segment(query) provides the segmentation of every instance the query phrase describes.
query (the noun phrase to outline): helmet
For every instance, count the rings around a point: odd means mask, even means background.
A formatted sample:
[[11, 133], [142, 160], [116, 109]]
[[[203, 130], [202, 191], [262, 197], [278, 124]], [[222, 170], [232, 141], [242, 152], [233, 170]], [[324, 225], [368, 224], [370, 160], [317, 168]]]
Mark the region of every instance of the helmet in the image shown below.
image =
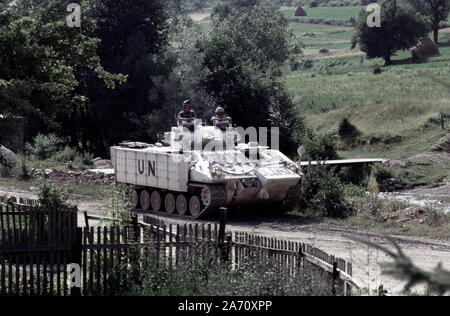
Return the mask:
[[216, 114], [220, 113], [224, 113], [225, 112], [224, 108], [220, 107], [218, 107], [215, 112]]
[[186, 100], [183, 102], [183, 106], [190, 105], [191, 105], [191, 101], [190, 100]]

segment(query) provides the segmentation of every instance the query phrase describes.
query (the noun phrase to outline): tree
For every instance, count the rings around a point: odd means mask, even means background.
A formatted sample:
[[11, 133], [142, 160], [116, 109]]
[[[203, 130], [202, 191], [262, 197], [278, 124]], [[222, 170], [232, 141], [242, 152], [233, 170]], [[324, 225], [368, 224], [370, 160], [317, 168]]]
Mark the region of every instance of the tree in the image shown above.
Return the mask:
[[366, 53], [368, 58], [382, 57], [387, 65], [391, 64], [391, 57], [397, 50], [406, 50], [417, 44], [418, 40], [422, 37], [426, 36], [429, 30], [426, 18], [422, 15], [414, 11], [412, 7], [408, 5], [398, 5], [395, 0], [384, 0], [381, 4], [381, 27], [369, 27], [367, 24], [367, 18], [370, 13], [363, 10], [360, 12], [356, 26], [356, 33], [353, 39], [353, 48], [358, 42], [362, 51]]
[[161, 82], [168, 77], [172, 70], [174, 61], [166, 53], [168, 42], [169, 19], [164, 2], [160, 0], [90, 0], [90, 4], [88, 14], [97, 20], [97, 27], [94, 31], [93, 35], [101, 40], [97, 51], [105, 68], [109, 71], [122, 73], [128, 76], [128, 81], [113, 91], [107, 90], [97, 78], [83, 71], [79, 72], [80, 83], [79, 90], [87, 97], [85, 107], [80, 111], [73, 108], [71, 118], [65, 126], [68, 133], [76, 131], [81, 135], [82, 145], [98, 155], [106, 155], [110, 145], [128, 139], [149, 141], [146, 131], [139, 128], [141, 119], [161, 109], [165, 103], [165, 96], [158, 92], [157, 82]]
[[440, 22], [447, 21], [450, 11], [450, 0], [408, 0], [409, 3], [418, 11], [429, 18], [431, 22], [431, 28], [433, 32], [434, 42], [438, 45], [438, 38], [439, 26]]
[[281, 78], [280, 66], [284, 64], [288, 57], [288, 40], [290, 35], [287, 29], [285, 21], [275, 9], [267, 7], [255, 6], [256, 1], [250, 0], [234, 0], [241, 5], [236, 7], [231, 4], [227, 7], [223, 6], [216, 13], [213, 23], [213, 27], [207, 39], [200, 43], [201, 50], [205, 55], [205, 65], [211, 72], [204, 83], [207, 88], [233, 118], [234, 122], [243, 127], [262, 127], [279, 126], [281, 134], [283, 150], [291, 152], [296, 147], [291, 140], [292, 132], [301, 126], [296, 117], [293, 104]]
[[123, 76], [111, 74], [105, 71], [96, 52], [99, 43], [98, 39], [90, 36], [95, 25], [93, 20], [84, 15], [82, 28], [69, 28], [66, 23], [67, 6], [70, 1], [55, 1], [33, 1], [29, 2], [40, 2], [39, 6], [28, 7], [19, 15], [14, 6], [9, 5], [0, 15], [0, 72], [0, 111], [3, 115], [20, 116], [28, 120], [27, 138], [31, 138], [40, 131], [59, 130], [60, 126], [59, 115], [64, 115], [69, 111], [71, 106], [79, 107], [83, 105], [84, 96], [76, 92], [78, 81], [76, 75], [77, 70], [81, 68], [111, 88], [125, 79]]

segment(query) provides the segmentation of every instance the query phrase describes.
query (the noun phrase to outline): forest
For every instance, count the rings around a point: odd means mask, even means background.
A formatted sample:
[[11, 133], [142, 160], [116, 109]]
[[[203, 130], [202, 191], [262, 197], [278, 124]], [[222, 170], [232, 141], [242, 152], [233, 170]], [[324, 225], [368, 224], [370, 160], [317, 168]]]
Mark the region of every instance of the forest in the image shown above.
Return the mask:
[[36, 135], [53, 133], [62, 138], [67, 145], [81, 152], [88, 152], [98, 156], [108, 155], [109, 146], [124, 140], [154, 141], [157, 133], [174, 124], [175, 116], [181, 109], [183, 100], [190, 99], [201, 118], [211, 115], [216, 106], [223, 106], [239, 126], [277, 126], [281, 128], [285, 150], [293, 152], [292, 134], [301, 127], [301, 121], [293, 112], [293, 103], [282, 81], [280, 67], [287, 60], [289, 33], [280, 13], [274, 7], [260, 6], [254, 9], [255, 1], [239, 1], [239, 5], [225, 5], [219, 8], [211, 32], [204, 32], [189, 18], [180, 1], [113, 0], [90, 0], [82, 2], [81, 27], [67, 27], [66, 22], [68, 1], [33, 0], [16, 2], [13, 6], [6, 0], [2, 0], [0, 22], [0, 112], [4, 117], [24, 119], [25, 142], [30, 142]]

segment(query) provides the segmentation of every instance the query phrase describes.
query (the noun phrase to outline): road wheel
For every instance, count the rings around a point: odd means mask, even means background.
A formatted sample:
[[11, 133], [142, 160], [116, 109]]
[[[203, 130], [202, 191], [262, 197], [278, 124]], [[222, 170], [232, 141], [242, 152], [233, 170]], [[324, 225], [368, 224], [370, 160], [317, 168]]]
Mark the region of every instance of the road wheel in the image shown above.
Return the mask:
[[183, 194], [179, 194], [176, 201], [176, 205], [177, 213], [181, 215], [186, 215], [186, 214], [188, 210], [188, 204], [186, 196]]
[[160, 211], [161, 209], [162, 203], [162, 199], [161, 194], [160, 192], [155, 190], [155, 191], [152, 192], [151, 199], [151, 206], [153, 211]]
[[201, 210], [202, 210], [200, 197], [196, 196], [192, 196], [190, 199], [189, 206], [189, 210], [191, 214], [193, 217], [197, 217], [200, 214]]
[[168, 193], [165, 197], [165, 204], [164, 202], [166, 212], [169, 214], [174, 214], [176, 209], [176, 201], [174, 196], [172, 193]]
[[133, 189], [130, 195], [131, 204], [133, 208], [133, 209], [137, 209], [139, 205], [139, 194], [137, 190], [135, 189], [134, 191]]
[[211, 192], [209, 188], [207, 187], [203, 187], [201, 193], [201, 197], [202, 201], [205, 206], [209, 206], [211, 202]]
[[147, 190], [143, 190], [140, 195], [140, 202], [141, 208], [145, 211], [147, 211], [149, 209], [150, 205], [150, 195], [148, 191]]

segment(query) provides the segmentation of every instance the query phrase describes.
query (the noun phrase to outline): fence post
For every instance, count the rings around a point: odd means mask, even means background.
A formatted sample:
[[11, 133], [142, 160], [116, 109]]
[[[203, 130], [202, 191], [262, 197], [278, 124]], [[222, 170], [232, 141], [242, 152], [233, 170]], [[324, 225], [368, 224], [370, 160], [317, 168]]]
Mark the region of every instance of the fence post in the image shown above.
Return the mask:
[[386, 291], [388, 290], [385, 290], [383, 285], [380, 285], [378, 291], [378, 296], [382, 297], [386, 296], [388, 292]]
[[299, 251], [298, 264], [298, 268], [301, 269], [304, 265], [304, 255], [302, 246], [300, 243], [299, 247]]
[[[134, 233], [134, 238], [135, 242], [139, 242], [140, 233], [139, 229], [138, 220], [138, 214], [134, 213], [132, 213], [132, 222]], [[159, 235], [159, 230], [158, 233]]]
[[336, 296], [336, 284], [339, 277], [338, 265], [337, 261], [334, 261], [333, 264], [332, 282], [332, 295], [335, 296]]
[[89, 220], [87, 211], [84, 211], [84, 215], [85, 223], [86, 228], [89, 230]]
[[221, 208], [220, 209], [220, 223], [218, 239], [219, 243], [224, 243], [225, 236], [225, 232], [227, 217], [227, 208], [223, 207]]
[[230, 260], [230, 256], [232, 244], [232, 235], [228, 235], [227, 238], [227, 242], [224, 251], [224, 261], [228, 261]]
[[218, 236], [218, 245], [221, 256], [224, 261], [226, 261], [227, 260], [225, 242], [225, 233], [227, 217], [227, 208], [223, 207], [221, 208], [220, 209], [220, 224]]
[[[82, 260], [82, 228], [77, 228], [73, 231], [74, 233], [74, 238], [72, 239], [71, 252], [72, 263], [78, 264], [81, 268]], [[81, 288], [79, 287], [72, 287], [70, 291], [71, 291], [71, 296], [80, 296], [81, 294]], [[67, 280], [64, 281], [67, 282]]]

